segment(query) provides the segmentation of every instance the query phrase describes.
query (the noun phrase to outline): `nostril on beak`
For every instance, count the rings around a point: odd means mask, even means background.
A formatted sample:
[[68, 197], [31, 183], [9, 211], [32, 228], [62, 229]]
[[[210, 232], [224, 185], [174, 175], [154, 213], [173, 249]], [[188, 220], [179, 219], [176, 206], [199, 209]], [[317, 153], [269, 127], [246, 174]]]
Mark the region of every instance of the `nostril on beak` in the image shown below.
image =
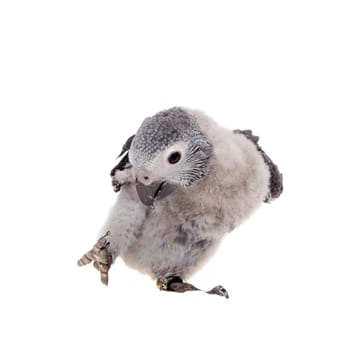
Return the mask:
[[149, 177], [147, 176], [142, 177], [145, 178], [143, 179], [147, 181], [148, 179], [149, 181]]

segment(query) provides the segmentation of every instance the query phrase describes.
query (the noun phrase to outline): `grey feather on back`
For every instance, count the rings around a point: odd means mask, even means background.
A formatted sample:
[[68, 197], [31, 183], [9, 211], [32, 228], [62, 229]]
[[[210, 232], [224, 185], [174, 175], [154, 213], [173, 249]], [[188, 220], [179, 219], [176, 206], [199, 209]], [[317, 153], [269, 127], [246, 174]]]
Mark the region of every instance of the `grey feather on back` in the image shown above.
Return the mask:
[[253, 134], [251, 130], [240, 130], [239, 129], [232, 131], [235, 133], [243, 134], [246, 138], [253, 142], [260, 153], [269, 169], [270, 173], [270, 180], [269, 187], [270, 191], [266, 198], [263, 202], [270, 202], [271, 200], [279, 197], [283, 191], [283, 175], [279, 170], [276, 164], [274, 164], [258, 143], [259, 137]]

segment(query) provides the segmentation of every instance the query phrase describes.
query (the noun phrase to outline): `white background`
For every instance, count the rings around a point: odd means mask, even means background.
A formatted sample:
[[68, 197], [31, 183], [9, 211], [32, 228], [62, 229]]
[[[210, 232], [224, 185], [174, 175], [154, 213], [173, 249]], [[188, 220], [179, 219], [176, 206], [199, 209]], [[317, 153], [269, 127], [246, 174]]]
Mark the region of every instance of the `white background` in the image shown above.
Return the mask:
[[[1, 349], [197, 349], [350, 349], [349, 156], [348, 128], [350, 92], [350, 14], [346, 1], [76, 1], [12, 1], [0, 3], [0, 125], [1, 284], [0, 291]], [[109, 288], [101, 286], [97, 272], [91, 267], [76, 268], [76, 260], [95, 243], [97, 233], [116, 197], [110, 186], [109, 172], [124, 141], [134, 133], [144, 118], [173, 105], [201, 108], [227, 128], [252, 128], [264, 149], [279, 166], [284, 175], [285, 191], [279, 200], [260, 209], [252, 218], [227, 237], [217, 255], [190, 281], [205, 290], [222, 283], [230, 293], [230, 300], [199, 293], [178, 294], [160, 293], [150, 278], [128, 268], [119, 260], [111, 270]]]

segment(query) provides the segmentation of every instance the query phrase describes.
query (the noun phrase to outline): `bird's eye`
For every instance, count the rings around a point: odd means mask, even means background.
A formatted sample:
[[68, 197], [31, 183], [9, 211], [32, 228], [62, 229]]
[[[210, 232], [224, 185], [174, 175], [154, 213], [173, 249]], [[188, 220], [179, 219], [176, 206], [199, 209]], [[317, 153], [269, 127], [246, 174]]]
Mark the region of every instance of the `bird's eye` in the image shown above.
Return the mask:
[[170, 154], [168, 158], [168, 162], [171, 164], [175, 164], [178, 163], [181, 158], [181, 156], [180, 152], [174, 152]]

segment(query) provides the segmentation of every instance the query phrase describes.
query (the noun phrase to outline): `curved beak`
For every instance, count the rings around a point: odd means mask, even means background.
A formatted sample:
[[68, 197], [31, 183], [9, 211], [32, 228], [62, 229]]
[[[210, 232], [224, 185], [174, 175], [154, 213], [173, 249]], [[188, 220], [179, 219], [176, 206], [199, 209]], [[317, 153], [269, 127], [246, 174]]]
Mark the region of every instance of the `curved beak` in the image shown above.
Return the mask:
[[159, 200], [164, 198], [176, 190], [177, 186], [173, 184], [168, 183], [164, 181], [163, 182], [159, 181], [160, 182], [154, 182], [147, 186], [138, 181], [136, 184], [136, 190], [139, 197], [142, 203], [147, 206], [153, 206], [155, 200]]

